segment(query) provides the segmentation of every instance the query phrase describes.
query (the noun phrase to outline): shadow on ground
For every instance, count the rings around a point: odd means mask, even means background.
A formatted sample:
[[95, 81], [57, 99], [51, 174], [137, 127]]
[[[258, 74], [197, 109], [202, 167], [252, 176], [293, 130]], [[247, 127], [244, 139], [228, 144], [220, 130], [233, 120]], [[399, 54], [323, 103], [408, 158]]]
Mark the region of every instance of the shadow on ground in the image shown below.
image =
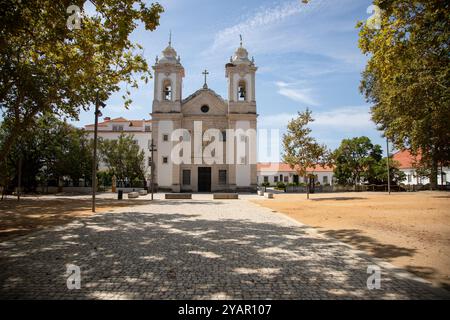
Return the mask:
[[371, 237], [364, 235], [360, 230], [354, 229], [343, 229], [339, 230], [321, 230], [321, 232], [328, 236], [349, 244], [360, 250], [365, 251], [378, 258], [384, 259], [388, 259], [395, 258], [403, 256], [413, 256], [416, 250], [378, 242], [377, 240]]
[[[90, 199], [79, 199], [66, 196], [52, 199], [31, 198], [22, 198], [19, 202], [15, 199], [5, 199], [0, 202], [0, 241], [8, 240], [18, 236], [22, 236], [38, 230], [41, 230], [52, 226], [61, 225], [80, 217], [91, 215], [92, 203]], [[120, 201], [113, 199], [100, 199], [96, 199], [97, 212], [102, 212], [116, 208], [132, 206], [137, 206], [150, 204], [151, 200], [124, 200]]]
[[314, 201], [340, 201], [357, 200], [365, 200], [368, 198], [362, 197], [327, 197], [325, 198], [312, 198], [309, 200]]
[[[107, 214], [84, 219], [56, 229], [32, 235], [20, 241], [0, 244], [0, 298], [95, 299], [116, 298], [139, 299], [291, 299], [389, 298], [436, 298], [436, 293], [428, 285], [400, 278], [389, 273], [383, 274], [382, 289], [371, 291], [367, 289], [367, 268], [370, 262], [353, 255], [344, 245], [310, 233], [306, 227], [277, 225], [273, 223], [260, 223], [244, 219], [234, 219], [210, 220], [198, 215], [175, 213], [170, 214], [131, 212], [118, 214]], [[66, 264], [74, 264], [81, 268], [82, 290], [67, 290]], [[398, 249], [392, 248], [393, 254], [399, 254]]]

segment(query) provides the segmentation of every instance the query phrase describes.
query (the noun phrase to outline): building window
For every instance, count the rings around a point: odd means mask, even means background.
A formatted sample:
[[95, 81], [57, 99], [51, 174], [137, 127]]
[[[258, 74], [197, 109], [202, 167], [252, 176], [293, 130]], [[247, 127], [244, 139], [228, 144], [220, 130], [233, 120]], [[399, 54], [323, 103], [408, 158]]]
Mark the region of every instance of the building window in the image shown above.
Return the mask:
[[412, 180], [412, 175], [410, 174], [408, 174], [407, 177], [408, 182], [410, 183]]
[[238, 86], [238, 95], [237, 100], [240, 101], [246, 101], [246, 82], [244, 80], [240, 80]]
[[264, 183], [268, 183], [269, 181], [269, 177], [268, 176], [264, 176], [263, 179]]
[[226, 185], [227, 183], [227, 171], [225, 170], [219, 170], [219, 185]]
[[191, 170], [183, 170], [183, 172], [182, 181], [183, 185], [191, 185]]
[[120, 132], [124, 130], [124, 126], [122, 125], [113, 125], [112, 130], [115, 132]]
[[328, 184], [328, 176], [323, 176], [323, 184]]
[[289, 177], [288, 176], [284, 176], [284, 182], [287, 183], [288, 183], [289, 179]]
[[163, 141], [166, 142], [170, 139], [169, 138], [167, 134], [164, 134], [163, 137]]
[[163, 157], [163, 164], [168, 164], [168, 157]]
[[145, 132], [151, 132], [151, 126], [147, 125], [145, 127]]
[[201, 110], [204, 114], [205, 113], [209, 112], [209, 108], [210, 110], [209, 106], [205, 105], [204, 104], [201, 108]]
[[274, 176], [274, 183], [277, 183], [278, 181], [278, 176]]
[[148, 166], [151, 167], [152, 165], [152, 158], [150, 157], [148, 157]]
[[246, 164], [246, 160], [247, 160], [245, 156], [243, 157], [241, 157], [240, 161], [241, 165], [245, 165]]
[[163, 84], [163, 100], [168, 101], [172, 101], [172, 88], [171, 81], [169, 80], [165, 80]]

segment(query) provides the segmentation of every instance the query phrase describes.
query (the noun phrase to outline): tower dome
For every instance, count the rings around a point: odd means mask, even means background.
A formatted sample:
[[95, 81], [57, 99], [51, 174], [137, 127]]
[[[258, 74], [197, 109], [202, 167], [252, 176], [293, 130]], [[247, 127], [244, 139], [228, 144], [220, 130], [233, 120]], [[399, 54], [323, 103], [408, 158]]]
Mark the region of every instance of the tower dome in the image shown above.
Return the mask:
[[165, 48], [162, 52], [162, 57], [159, 61], [159, 63], [171, 63], [176, 64], [178, 61], [177, 57], [177, 53], [175, 49], [169, 44], [169, 46]]
[[251, 64], [251, 62], [248, 57], [248, 51], [243, 47], [242, 40], [242, 36], [240, 36], [241, 41], [240, 42], [240, 47], [237, 48], [232, 59], [232, 63], [237, 64]]
[[170, 33], [170, 35], [169, 42], [167, 47], [162, 51], [162, 57], [159, 61], [159, 63], [164, 63], [175, 64], [179, 63], [179, 57], [177, 57], [177, 53], [175, 49], [172, 46], [172, 38]]

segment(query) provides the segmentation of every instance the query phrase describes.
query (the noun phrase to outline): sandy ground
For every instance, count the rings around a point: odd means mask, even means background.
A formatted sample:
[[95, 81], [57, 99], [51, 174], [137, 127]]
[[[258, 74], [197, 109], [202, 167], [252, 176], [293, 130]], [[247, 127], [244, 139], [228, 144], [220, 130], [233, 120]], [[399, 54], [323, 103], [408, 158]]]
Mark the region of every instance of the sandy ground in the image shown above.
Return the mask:
[[[11, 196], [5, 200], [0, 201], [0, 241], [4, 241], [19, 236], [53, 226], [60, 225], [80, 217], [92, 215], [92, 203], [89, 196], [63, 196], [57, 197], [49, 196], [32, 196], [22, 197], [19, 202]], [[96, 212], [99, 213], [109, 211], [116, 208], [148, 204], [149, 200], [125, 200], [119, 201], [109, 196], [109, 198], [99, 195], [96, 204]]]
[[397, 266], [405, 268], [415, 274], [431, 281], [434, 285], [450, 289], [450, 193], [440, 192], [420, 192], [418, 193], [396, 193], [389, 195], [382, 193], [359, 193], [317, 194], [311, 195], [312, 200], [306, 200], [306, 195], [282, 194], [275, 195], [275, 200], [253, 200], [258, 204], [286, 214], [291, 217], [305, 224], [318, 228], [321, 232], [347, 243], [374, 256], [388, 261]]

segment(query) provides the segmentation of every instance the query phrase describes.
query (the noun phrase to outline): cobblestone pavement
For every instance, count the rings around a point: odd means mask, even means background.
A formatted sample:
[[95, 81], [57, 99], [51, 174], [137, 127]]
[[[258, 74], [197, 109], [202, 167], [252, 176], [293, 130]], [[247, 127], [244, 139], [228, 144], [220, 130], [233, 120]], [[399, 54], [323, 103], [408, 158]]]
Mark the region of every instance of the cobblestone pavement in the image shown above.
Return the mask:
[[[52, 299], [413, 299], [448, 298], [443, 291], [433, 288], [425, 282], [387, 264], [376, 262], [342, 243], [319, 234], [313, 229], [296, 222], [282, 215], [244, 200], [214, 201], [198, 196], [191, 201], [171, 201], [157, 200], [155, 204], [130, 208], [121, 208], [106, 214], [101, 214], [0, 244], [0, 298], [7, 299], [39, 298]], [[81, 268], [81, 290], [67, 290], [66, 264], [74, 264]], [[367, 290], [368, 265], [378, 264], [381, 269], [381, 290]]]

